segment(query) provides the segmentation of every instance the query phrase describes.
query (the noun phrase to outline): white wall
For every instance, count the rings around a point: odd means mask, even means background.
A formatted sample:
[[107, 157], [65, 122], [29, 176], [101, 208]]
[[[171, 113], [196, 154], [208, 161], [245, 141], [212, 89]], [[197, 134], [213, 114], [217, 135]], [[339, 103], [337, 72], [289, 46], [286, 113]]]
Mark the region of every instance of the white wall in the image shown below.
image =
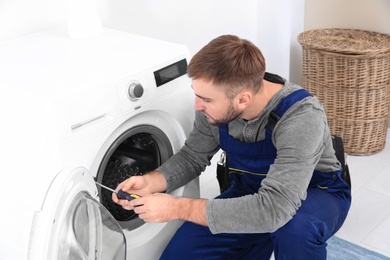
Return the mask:
[[272, 1], [262, 0], [247, 0], [243, 1], [231, 0], [150, 0], [134, 1], [127, 0], [0, 0], [0, 41], [30, 33], [61, 24], [66, 24], [70, 1], [96, 1], [102, 21], [104, 26], [184, 44], [189, 47], [192, 55], [213, 38], [222, 34], [235, 34], [252, 41], [260, 47], [267, 61], [267, 70], [281, 75], [296, 83], [300, 83], [301, 73], [301, 47], [296, 39], [299, 33], [308, 29], [328, 27], [339, 27], [371, 30], [390, 34], [390, 0], [276, 0]]
[[[187, 45], [192, 55], [215, 37], [224, 34], [234, 34], [254, 42], [262, 50], [267, 62], [267, 70], [289, 78], [291, 27], [300, 24], [299, 30], [303, 31], [303, 15], [292, 18], [292, 6], [297, 6], [302, 14], [304, 0], [291, 1], [287, 0], [268, 1], [264, 0], [248, 0], [244, 1], [230, 0], [167, 0], [163, 1], [151, 0], [138, 1], [118, 0], [114, 1], [108, 0], [98, 0], [104, 26], [134, 33], [141, 34]], [[296, 24], [291, 21], [298, 21]]]
[[[0, 0], [0, 41], [5, 40], [45, 29], [60, 24], [66, 24], [69, 11], [69, 2], [76, 1], [94, 1], [97, 5], [104, 26], [143, 35], [184, 44], [189, 47], [192, 55], [212, 39], [222, 34], [234, 34], [252, 41], [261, 48], [267, 61], [267, 70], [289, 78], [290, 56], [290, 38], [296, 38], [296, 35], [291, 35], [290, 29], [297, 19], [291, 15], [292, 7], [297, 3], [302, 13], [304, 0], [291, 1], [287, 0], [277, 0], [273, 1], [259, 0], [247, 0], [243, 1], [231, 0], [146, 0], [140, 1], [120, 0]], [[303, 19], [302, 15], [298, 20]]]
[[[291, 77], [295, 74], [300, 75], [301, 59], [300, 55], [301, 49], [297, 40], [297, 35], [303, 31], [303, 26], [304, 18], [303, 14], [304, 8], [304, 0], [296, 0], [292, 1], [288, 0], [280, 0], [274, 1], [260, 0], [258, 7], [258, 22], [257, 26], [258, 34], [258, 39], [257, 43], [266, 59], [267, 67], [267, 71], [278, 74], [286, 78], [289, 78], [292, 82], [296, 82], [301, 77]], [[290, 64], [292, 64], [293, 71], [290, 70]]]
[[184, 44], [188, 46], [191, 53], [194, 53], [213, 38], [223, 34], [236, 34], [241, 36], [250, 40], [256, 40], [257, 0], [246, 0], [244, 6], [241, 1], [231, 0], [199, 0], [195, 1], [191, 0], [166, 0], [162, 1], [156, 0], [131, 1], [125, 0], [98, 0], [103, 22], [108, 27], [115, 28], [121, 30]]
[[319, 0], [306, 0], [305, 21], [305, 30], [320, 28], [339, 28], [360, 29], [390, 34], [390, 0], [325, 0], [327, 1]]
[[0, 41], [6, 40], [24, 35], [30, 33], [42, 30], [55, 25], [66, 19], [67, 13], [67, 5], [65, 0], [33, 0], [35, 1], [27, 0], [0, 0]]

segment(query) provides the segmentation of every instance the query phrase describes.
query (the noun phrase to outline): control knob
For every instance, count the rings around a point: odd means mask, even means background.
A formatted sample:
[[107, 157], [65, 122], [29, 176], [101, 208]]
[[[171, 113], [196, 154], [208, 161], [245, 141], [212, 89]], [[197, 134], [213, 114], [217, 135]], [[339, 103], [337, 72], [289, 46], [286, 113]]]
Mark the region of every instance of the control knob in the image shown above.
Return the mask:
[[137, 81], [132, 81], [129, 86], [127, 91], [128, 93], [128, 97], [129, 97], [131, 101], [136, 101], [143, 95], [144, 91], [144, 89], [142, 85]]

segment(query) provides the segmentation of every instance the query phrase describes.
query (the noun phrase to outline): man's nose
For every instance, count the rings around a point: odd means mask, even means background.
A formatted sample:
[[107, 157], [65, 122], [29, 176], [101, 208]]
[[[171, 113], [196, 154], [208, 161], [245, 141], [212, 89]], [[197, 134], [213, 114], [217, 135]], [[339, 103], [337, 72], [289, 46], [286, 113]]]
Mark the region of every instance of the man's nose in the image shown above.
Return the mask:
[[204, 110], [203, 100], [201, 98], [197, 97], [195, 97], [194, 108], [196, 110]]

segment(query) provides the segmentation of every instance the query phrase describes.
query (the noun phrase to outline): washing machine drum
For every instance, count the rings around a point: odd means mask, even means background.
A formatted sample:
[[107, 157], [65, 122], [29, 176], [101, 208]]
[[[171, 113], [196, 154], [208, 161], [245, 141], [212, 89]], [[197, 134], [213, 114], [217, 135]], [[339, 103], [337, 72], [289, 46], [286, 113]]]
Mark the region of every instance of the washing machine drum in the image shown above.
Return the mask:
[[[105, 186], [115, 189], [118, 184], [132, 176], [138, 176], [144, 173], [155, 169], [159, 166], [173, 154], [169, 141], [165, 134], [157, 128], [149, 126], [140, 126], [129, 131], [116, 140], [107, 153], [101, 164], [97, 179]], [[112, 192], [104, 189], [100, 189], [100, 199], [102, 203], [120, 224], [123, 228], [136, 227], [130, 222], [135, 222], [139, 221], [138, 216], [134, 211], [125, 210], [119, 205], [112, 201]], [[138, 222], [138, 226], [143, 223]]]
[[[128, 178], [132, 176], [141, 175], [139, 168], [135, 165], [124, 163], [123, 164], [123, 160], [117, 159], [111, 159], [105, 169], [102, 184], [113, 189], [116, 189], [117, 184]], [[121, 221], [128, 221], [136, 217], [134, 211], [125, 210], [120, 206], [112, 201], [112, 195], [111, 191], [106, 190], [102, 189], [100, 194], [103, 205], [109, 210], [116, 220]]]

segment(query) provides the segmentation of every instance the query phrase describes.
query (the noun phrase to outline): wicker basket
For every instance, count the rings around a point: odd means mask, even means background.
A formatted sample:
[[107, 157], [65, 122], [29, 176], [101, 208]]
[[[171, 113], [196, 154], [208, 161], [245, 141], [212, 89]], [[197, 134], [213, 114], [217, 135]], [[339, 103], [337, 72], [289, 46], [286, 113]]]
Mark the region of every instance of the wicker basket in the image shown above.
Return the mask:
[[382, 151], [385, 145], [388, 123], [388, 117], [390, 101], [390, 36], [383, 34], [367, 31], [347, 29], [320, 29], [303, 32], [297, 38], [303, 49], [303, 63], [302, 86], [307, 89], [323, 103], [326, 112], [331, 133], [343, 138], [346, 153], [356, 155], [367, 155]]

